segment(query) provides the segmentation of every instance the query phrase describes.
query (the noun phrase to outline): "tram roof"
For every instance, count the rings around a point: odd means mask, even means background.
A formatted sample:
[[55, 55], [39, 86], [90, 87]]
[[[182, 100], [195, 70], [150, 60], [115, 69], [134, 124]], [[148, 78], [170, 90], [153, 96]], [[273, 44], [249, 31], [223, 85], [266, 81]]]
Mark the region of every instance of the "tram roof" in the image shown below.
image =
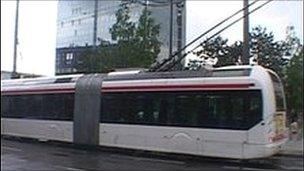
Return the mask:
[[[259, 66], [242, 65], [244, 66], [229, 66], [211, 69], [204, 69], [197, 71], [184, 71], [162, 72], [147, 72], [143, 71], [137, 72], [127, 72], [124, 74], [112, 74], [114, 73], [106, 74], [101, 74], [105, 76], [104, 81], [133, 80], [159, 79], [187, 78], [210, 77], [231, 77], [250, 76], [251, 70], [255, 67], [261, 67]], [[42, 84], [65, 83], [72, 83], [76, 81], [80, 77], [84, 74], [80, 74], [78, 75], [70, 75], [51, 77], [41, 77], [37, 78], [25, 79], [9, 80], [1, 81], [1, 86], [33, 85]]]
[[183, 78], [187, 78], [208, 77], [235, 77], [246, 76], [250, 76], [250, 75], [252, 68], [251, 66], [243, 66], [241, 67], [224, 67], [213, 69], [205, 69], [197, 71], [183, 71], [163, 72], [142, 72], [135, 74], [125, 74], [111, 75], [107, 76], [104, 80], [106, 81], [127, 80], [132, 80], [153, 79], [158, 79], [162, 78], [162, 79]]

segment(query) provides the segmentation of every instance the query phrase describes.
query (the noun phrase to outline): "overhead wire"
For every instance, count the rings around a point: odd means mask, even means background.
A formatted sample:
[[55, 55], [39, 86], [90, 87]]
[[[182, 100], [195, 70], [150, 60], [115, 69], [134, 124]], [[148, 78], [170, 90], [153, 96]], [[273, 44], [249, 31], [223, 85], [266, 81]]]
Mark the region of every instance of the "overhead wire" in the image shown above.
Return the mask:
[[[155, 67], [161, 67], [166, 63], [169, 61], [178, 54], [185, 50], [188, 47], [198, 40], [200, 39], [207, 34], [216, 28], [232, 18], [241, 12], [245, 9], [248, 8], [259, 1], [260, 0], [256, 0], [252, 2], [247, 6], [242, 8], [220, 22], [209, 29], [203, 33], [186, 45], [181, 49], [173, 54], [173, 55], [168, 58], [164, 59], [162, 63]], [[152, 71], [154, 70], [152, 67], [152, 70], [150, 69]], [[157, 71], [157, 68], [156, 69]]]
[[[241, 20], [246, 16], [247, 16], [261, 8], [266, 5], [272, 1], [274, 0], [269, 0], [265, 2], [259, 6], [249, 12], [248, 13], [247, 15], [243, 15], [243, 16], [235, 20], [231, 23], [211, 36], [212, 37], [207, 38], [204, 42], [206, 42], [210, 40], [220, 33], [222, 32], [233, 25]], [[202, 43], [198, 45], [191, 50], [187, 52], [180, 58], [174, 62], [169, 67], [162, 70], [159, 71], [166, 71], [171, 69], [179, 62], [184, 58], [190, 53], [191, 53], [195, 50], [202, 45]]]

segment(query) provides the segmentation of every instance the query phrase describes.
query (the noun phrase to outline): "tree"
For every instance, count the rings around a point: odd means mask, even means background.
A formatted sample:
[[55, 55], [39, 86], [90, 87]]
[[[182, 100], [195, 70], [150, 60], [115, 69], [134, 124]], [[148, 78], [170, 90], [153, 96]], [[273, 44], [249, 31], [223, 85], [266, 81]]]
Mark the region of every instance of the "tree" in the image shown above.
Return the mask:
[[130, 3], [126, 3], [122, 1], [119, 6], [119, 8], [115, 15], [116, 17], [116, 23], [111, 27], [109, 31], [113, 40], [118, 41], [118, 43], [123, 42], [127, 42], [133, 39], [134, 39], [135, 33], [136, 32], [135, 29], [136, 28], [135, 23], [130, 21]]
[[[283, 70], [284, 66], [288, 63], [288, 59], [284, 57], [291, 45], [288, 44], [284, 41], [274, 41], [274, 36], [272, 32], [268, 33], [266, 29], [260, 26], [256, 26], [258, 27], [254, 27], [250, 33], [250, 57], [257, 56], [258, 64], [262, 66], [273, 70], [278, 73], [280, 77], [283, 77]], [[200, 57], [204, 56], [204, 60], [208, 60], [208, 58], [218, 58], [218, 63], [213, 66], [217, 67], [229, 65], [241, 64], [240, 58], [242, 54], [243, 43], [240, 41], [236, 41], [231, 45], [227, 45], [228, 39], [224, 39], [219, 36], [215, 38], [201, 44], [201, 50], [195, 53]], [[200, 54], [206, 54], [204, 55]]]
[[95, 51], [93, 48], [89, 48], [83, 52], [81, 54], [77, 60], [78, 65], [76, 65], [76, 70], [77, 68], [78, 72], [85, 73], [96, 73], [101, 72], [101, 73], [113, 71], [115, 68], [119, 68], [120, 63], [117, 63], [118, 59], [117, 51], [117, 47], [116, 46], [112, 44], [113, 45], [99, 45], [97, 49]]
[[134, 46], [135, 40], [136, 26], [134, 22], [130, 21], [130, 3], [126, 3], [122, 1], [118, 10], [115, 15], [116, 17], [116, 23], [111, 27], [109, 31], [111, 35], [112, 39], [112, 40], [117, 41], [117, 48], [118, 54], [120, 57], [117, 62], [120, 65], [117, 65], [125, 68], [129, 67], [129, 63], [130, 59], [128, 59], [134, 55]]
[[110, 30], [111, 36], [112, 34], [112, 39], [117, 41], [118, 49], [118, 53], [123, 59], [124, 67], [149, 67], [156, 59], [160, 51], [160, 47], [161, 43], [158, 39], [160, 27], [160, 25], [156, 25], [155, 22], [151, 16], [151, 12], [146, 8], [143, 9], [140, 17], [139, 18], [138, 23], [132, 22], [130, 20], [130, 13], [129, 4], [125, 3], [122, 3], [120, 8], [116, 14], [116, 22]]
[[266, 28], [262, 28], [261, 26], [256, 26], [258, 27], [253, 28], [250, 34], [250, 39], [251, 57], [256, 55], [258, 62], [258, 64], [266, 68], [272, 69], [274, 71], [282, 78], [283, 76], [283, 70], [284, 66], [288, 63], [288, 59], [284, 57], [286, 56], [285, 55], [288, 50], [288, 46], [286, 42], [284, 41], [274, 41], [274, 36], [272, 32], [267, 32]]
[[285, 41], [287, 45], [287, 50], [285, 55], [288, 57], [292, 57], [299, 54], [303, 47], [302, 46], [300, 42], [300, 40], [297, 36], [296, 38], [296, 34], [294, 26], [287, 26], [286, 31], [286, 37]]
[[135, 43], [137, 55], [135, 55], [136, 58], [131, 62], [134, 66], [139, 64], [140, 67], [149, 67], [156, 59], [160, 51], [161, 42], [158, 39], [159, 34], [160, 26], [159, 24], [156, 25], [154, 20], [151, 16], [151, 11], [150, 11], [145, 7], [142, 12], [141, 16], [140, 16], [138, 25], [136, 31], [135, 39]]
[[194, 60], [194, 59], [190, 60], [188, 65], [187, 68], [191, 70], [196, 70], [200, 69], [200, 67], [205, 65], [211, 62], [216, 61], [214, 65], [216, 67], [231, 65], [235, 65], [238, 61], [239, 57], [242, 53], [242, 42], [238, 41], [229, 46], [227, 43], [229, 39], [225, 39], [220, 36], [218, 36], [208, 41], [204, 41], [201, 45], [199, 50], [195, 51], [194, 54], [199, 58], [198, 60]]
[[156, 59], [160, 51], [160, 47], [161, 43], [158, 39], [160, 27], [160, 25], [155, 23], [155, 22], [151, 16], [151, 12], [145, 8], [143, 9], [141, 14], [137, 22], [131, 21], [130, 9], [130, 5], [132, 5], [133, 1], [126, 1], [122, 0], [118, 10], [115, 15], [117, 20], [109, 30], [112, 39], [115, 43], [108, 45], [99, 45], [96, 51], [89, 50], [83, 54], [81, 58], [82, 63], [77, 69], [82, 71], [97, 72], [107, 72], [113, 70], [117, 68], [140, 67], [149, 67]]
[[303, 82], [303, 48], [302, 46], [300, 53], [294, 55], [291, 59], [286, 67], [285, 76], [285, 92], [287, 101], [288, 113], [292, 115], [288, 117], [295, 120], [301, 117], [301, 114], [303, 114], [303, 89], [304, 91]]
[[96, 65], [96, 64], [100, 62], [97, 62], [96, 61], [94, 66], [91, 66], [94, 64], [91, 62], [98, 60], [98, 59], [99, 58], [95, 59], [97, 55], [92, 52], [94, 51], [90, 48], [87, 49], [83, 52], [80, 54], [80, 56], [76, 59], [77, 61], [76, 69], [80, 72], [87, 73], [95, 72], [94, 71], [93, 67], [96, 67]]

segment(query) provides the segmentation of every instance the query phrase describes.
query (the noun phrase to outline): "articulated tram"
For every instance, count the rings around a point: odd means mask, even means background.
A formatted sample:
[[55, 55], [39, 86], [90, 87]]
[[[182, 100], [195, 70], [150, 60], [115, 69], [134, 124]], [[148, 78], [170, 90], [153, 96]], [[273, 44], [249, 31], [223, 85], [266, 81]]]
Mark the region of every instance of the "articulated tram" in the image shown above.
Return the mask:
[[285, 125], [286, 115], [285, 99], [282, 84], [278, 76], [272, 71], [259, 66], [229, 66], [205, 71], [157, 72], [156, 73], [142, 72], [98, 74], [63, 76], [48, 78], [9, 80], [1, 82], [1, 135], [32, 138], [42, 140], [53, 140], [81, 144], [163, 152], [238, 159], [249, 159], [266, 157], [276, 154], [288, 138], [287, 130]]

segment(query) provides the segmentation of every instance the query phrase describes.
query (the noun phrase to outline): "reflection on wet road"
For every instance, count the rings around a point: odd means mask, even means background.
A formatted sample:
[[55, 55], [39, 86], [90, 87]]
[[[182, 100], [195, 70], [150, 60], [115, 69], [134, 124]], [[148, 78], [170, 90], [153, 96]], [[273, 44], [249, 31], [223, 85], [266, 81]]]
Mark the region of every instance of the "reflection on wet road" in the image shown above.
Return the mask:
[[118, 151], [113, 151], [97, 149], [91, 149], [87, 150], [55, 145], [48, 143], [36, 143], [25, 141], [20, 141], [4, 139], [2, 137], [1, 142], [1, 170], [62, 170], [71, 171], [94, 170], [303, 170], [303, 159], [295, 156], [275, 156], [267, 159], [259, 160], [252, 160], [245, 163], [235, 160], [212, 159], [208, 158], [199, 158], [170, 157], [158, 156], [138, 155], [116, 152]]

